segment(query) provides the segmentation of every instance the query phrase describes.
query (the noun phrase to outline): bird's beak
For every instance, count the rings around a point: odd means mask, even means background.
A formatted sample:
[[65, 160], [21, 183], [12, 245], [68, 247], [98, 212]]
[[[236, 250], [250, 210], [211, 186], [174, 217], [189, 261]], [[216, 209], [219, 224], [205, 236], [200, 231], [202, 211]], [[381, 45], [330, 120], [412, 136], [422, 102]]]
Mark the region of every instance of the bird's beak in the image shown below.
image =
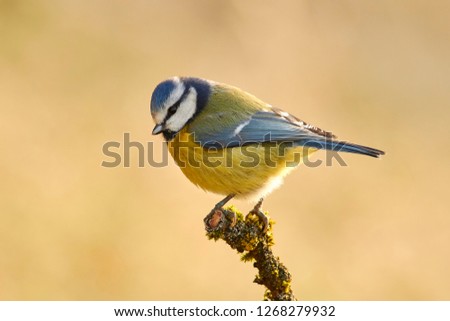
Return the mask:
[[161, 124], [157, 124], [154, 128], [152, 132], [153, 136], [154, 135], [160, 134], [163, 130], [163, 125]]

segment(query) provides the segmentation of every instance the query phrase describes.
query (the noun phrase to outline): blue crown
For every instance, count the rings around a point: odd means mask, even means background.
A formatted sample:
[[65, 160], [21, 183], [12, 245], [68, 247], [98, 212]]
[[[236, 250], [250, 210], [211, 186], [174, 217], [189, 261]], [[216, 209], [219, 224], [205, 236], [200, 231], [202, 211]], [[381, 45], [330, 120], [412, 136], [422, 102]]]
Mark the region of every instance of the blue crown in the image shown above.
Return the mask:
[[156, 111], [162, 108], [163, 104], [168, 98], [173, 90], [175, 89], [176, 85], [175, 81], [173, 79], [169, 79], [164, 81], [157, 85], [157, 86], [153, 92], [151, 99], [151, 109], [152, 111]]

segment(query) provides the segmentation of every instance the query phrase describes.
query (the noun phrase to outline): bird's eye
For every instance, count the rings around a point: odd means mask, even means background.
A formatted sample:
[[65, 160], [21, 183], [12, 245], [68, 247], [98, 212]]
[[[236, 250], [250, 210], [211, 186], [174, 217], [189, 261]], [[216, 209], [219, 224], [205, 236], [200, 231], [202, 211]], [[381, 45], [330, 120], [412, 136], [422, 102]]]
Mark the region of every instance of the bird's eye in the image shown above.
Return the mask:
[[167, 116], [169, 117], [171, 116], [177, 111], [178, 105], [174, 105], [172, 106], [168, 109]]

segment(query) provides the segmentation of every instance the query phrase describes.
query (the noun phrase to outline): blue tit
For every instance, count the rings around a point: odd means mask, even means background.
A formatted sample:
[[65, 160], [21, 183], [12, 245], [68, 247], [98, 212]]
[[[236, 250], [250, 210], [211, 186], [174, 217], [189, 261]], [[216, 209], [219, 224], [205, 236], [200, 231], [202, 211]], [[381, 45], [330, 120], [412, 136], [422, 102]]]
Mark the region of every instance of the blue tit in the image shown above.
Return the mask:
[[353, 153], [377, 157], [385, 153], [381, 150], [337, 140], [333, 134], [309, 124], [282, 110], [275, 108], [252, 95], [236, 87], [203, 79], [188, 77], [175, 77], [159, 83], [152, 94], [150, 106], [152, 118], [156, 124], [153, 130], [152, 135], [162, 134], [167, 142], [169, 152], [186, 177], [194, 184], [205, 190], [227, 196], [215, 206], [221, 207], [232, 198], [261, 198], [253, 212], [259, 213], [262, 199], [282, 183], [283, 177], [313, 152], [319, 149]]

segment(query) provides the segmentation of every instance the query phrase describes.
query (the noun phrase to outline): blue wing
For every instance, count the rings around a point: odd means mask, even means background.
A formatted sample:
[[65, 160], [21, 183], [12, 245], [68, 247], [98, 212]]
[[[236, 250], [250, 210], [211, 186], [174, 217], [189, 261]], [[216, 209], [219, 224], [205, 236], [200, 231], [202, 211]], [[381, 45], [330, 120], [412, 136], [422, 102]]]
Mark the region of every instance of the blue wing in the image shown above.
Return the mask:
[[195, 130], [195, 127], [190, 129], [195, 133], [195, 138], [200, 145], [206, 148], [215, 148], [219, 149], [236, 147], [250, 144], [270, 142], [291, 142], [297, 146], [308, 146], [320, 149], [328, 149], [338, 151], [357, 153], [377, 157], [384, 153], [376, 149], [350, 143], [334, 140], [335, 136], [331, 133], [306, 123], [288, 113], [274, 108], [268, 111], [259, 111], [250, 116], [248, 119], [241, 120], [236, 124], [219, 125], [216, 130], [205, 133]]
[[330, 133], [322, 130], [308, 124], [283, 111], [273, 109], [273, 111], [261, 111], [257, 112], [245, 119], [241, 120], [237, 123], [230, 124], [226, 124], [221, 123], [216, 130], [210, 130], [206, 132], [195, 130], [195, 127], [190, 129], [195, 133], [196, 140], [204, 147], [228, 148], [255, 143], [290, 141], [300, 142], [314, 138], [335, 137]]

